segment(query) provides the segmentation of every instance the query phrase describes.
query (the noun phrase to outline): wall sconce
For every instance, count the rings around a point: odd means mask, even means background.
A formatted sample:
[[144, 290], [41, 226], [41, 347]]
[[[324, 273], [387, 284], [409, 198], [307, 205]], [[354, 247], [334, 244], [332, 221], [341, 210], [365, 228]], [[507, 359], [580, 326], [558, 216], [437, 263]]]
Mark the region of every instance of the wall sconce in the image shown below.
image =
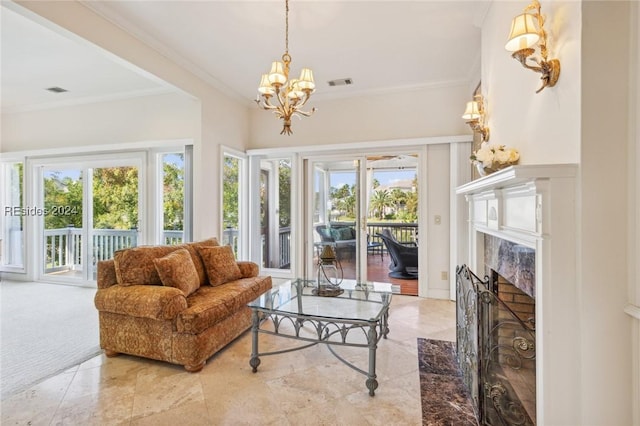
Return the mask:
[[482, 142], [488, 141], [490, 134], [489, 128], [484, 125], [485, 117], [485, 112], [483, 102], [483, 98], [480, 94], [474, 96], [474, 100], [467, 102], [465, 111], [462, 117], [475, 133], [480, 133]]
[[[535, 92], [538, 93], [548, 86], [553, 87], [556, 83], [559, 77], [560, 71], [560, 62], [556, 59], [547, 60], [547, 46], [546, 33], [543, 27], [545, 19], [540, 12], [541, 6], [538, 0], [532, 0], [532, 3], [527, 6], [522, 13], [514, 18], [512, 22], [511, 29], [508, 41], [505, 46], [506, 49], [513, 52], [512, 57], [520, 62], [525, 67], [541, 74], [542, 86]], [[534, 47], [537, 42], [539, 46], [541, 58], [529, 58], [535, 51]], [[527, 63], [528, 58], [538, 64], [536, 65], [531, 65]], [[537, 20], [537, 29], [535, 23], [533, 19]], [[528, 13], [531, 11], [536, 11], [533, 13]]]

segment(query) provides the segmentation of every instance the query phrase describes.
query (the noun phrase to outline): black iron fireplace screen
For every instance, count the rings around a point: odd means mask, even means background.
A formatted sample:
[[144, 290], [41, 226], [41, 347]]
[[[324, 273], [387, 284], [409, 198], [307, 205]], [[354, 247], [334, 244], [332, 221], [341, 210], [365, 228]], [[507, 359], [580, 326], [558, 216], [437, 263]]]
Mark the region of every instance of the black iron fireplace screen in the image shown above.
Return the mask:
[[457, 353], [464, 380], [469, 390], [479, 420], [482, 425], [535, 425], [535, 321], [523, 321], [490, 289], [494, 288], [488, 276], [482, 282], [465, 264], [456, 269], [457, 299]]

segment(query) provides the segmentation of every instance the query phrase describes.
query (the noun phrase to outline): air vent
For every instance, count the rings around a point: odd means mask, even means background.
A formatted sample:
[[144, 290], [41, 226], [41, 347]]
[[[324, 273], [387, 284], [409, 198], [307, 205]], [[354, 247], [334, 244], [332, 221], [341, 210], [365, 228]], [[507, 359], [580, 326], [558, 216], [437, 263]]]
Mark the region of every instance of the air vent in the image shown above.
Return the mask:
[[354, 84], [352, 78], [345, 78], [343, 79], [339, 79], [328, 81], [328, 85], [332, 87], [335, 86], [341, 86]]
[[51, 87], [46, 89], [46, 90], [54, 93], [63, 93], [69, 91], [65, 89], [60, 87]]

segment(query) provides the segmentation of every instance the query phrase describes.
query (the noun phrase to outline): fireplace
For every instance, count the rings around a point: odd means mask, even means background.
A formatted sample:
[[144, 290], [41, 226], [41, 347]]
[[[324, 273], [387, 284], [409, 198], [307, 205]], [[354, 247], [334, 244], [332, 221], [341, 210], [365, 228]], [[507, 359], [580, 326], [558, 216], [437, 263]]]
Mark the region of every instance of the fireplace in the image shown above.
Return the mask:
[[458, 360], [480, 424], [485, 425], [536, 425], [536, 401], [535, 300], [494, 271], [482, 281], [464, 265], [457, 268], [457, 346]]
[[581, 372], [575, 354], [580, 342], [575, 329], [575, 318], [579, 317], [579, 301], [577, 297], [576, 261], [575, 186], [576, 166], [558, 164], [513, 166], [455, 188], [456, 194], [464, 197], [468, 211], [466, 228], [460, 223], [456, 242], [469, 251], [456, 254], [457, 273], [458, 335], [459, 360], [484, 424], [580, 424], [580, 399], [575, 384], [580, 382]]

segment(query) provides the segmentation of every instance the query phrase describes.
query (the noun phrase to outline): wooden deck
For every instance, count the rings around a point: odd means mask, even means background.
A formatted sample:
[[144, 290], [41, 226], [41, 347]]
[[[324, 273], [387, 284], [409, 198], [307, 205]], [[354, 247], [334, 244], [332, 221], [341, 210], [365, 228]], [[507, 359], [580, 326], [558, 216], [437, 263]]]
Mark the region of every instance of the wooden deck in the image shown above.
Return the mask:
[[[400, 286], [400, 294], [406, 295], [417, 296], [418, 294], [418, 280], [404, 280], [392, 278], [388, 276], [389, 270], [390, 257], [386, 252], [382, 257], [378, 254], [368, 254], [367, 259], [368, 275], [367, 280], [370, 281], [385, 282]], [[352, 260], [346, 259], [341, 262], [345, 278], [355, 278], [355, 262]]]

